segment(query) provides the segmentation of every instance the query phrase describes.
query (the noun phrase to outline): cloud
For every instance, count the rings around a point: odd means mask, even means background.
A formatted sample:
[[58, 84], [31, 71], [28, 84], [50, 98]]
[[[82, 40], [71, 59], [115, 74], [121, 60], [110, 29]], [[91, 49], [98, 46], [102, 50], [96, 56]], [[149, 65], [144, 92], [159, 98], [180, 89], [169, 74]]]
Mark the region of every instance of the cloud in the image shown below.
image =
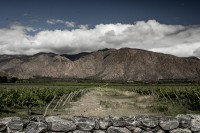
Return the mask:
[[78, 27], [81, 29], [89, 29], [89, 27], [86, 23], [86, 25], [79, 25]]
[[46, 24], [47, 23], [51, 25], [59, 24], [63, 24], [70, 28], [74, 28], [76, 25], [76, 23], [72, 21], [66, 21], [58, 19], [48, 19], [50, 20], [46, 20]]
[[[53, 52], [62, 54], [65, 53], [70, 54], [77, 53], [85, 51], [94, 51], [105, 48], [120, 48], [124, 47], [137, 48], [170, 54], [183, 57], [191, 56], [195, 56], [200, 57], [200, 26], [193, 26], [171, 25], [162, 24], [154, 20], [147, 21], [139, 21], [133, 24], [123, 24], [119, 23], [115, 24], [101, 24], [97, 25], [93, 28], [90, 28], [86, 25], [80, 25], [76, 28], [71, 30], [66, 29], [60, 30], [48, 30], [38, 31], [36, 34], [32, 35], [29, 34], [30, 30], [35, 28], [16, 25], [12, 25], [8, 28], [0, 29], [0, 46], [1, 54], [34, 54], [40, 52]], [[55, 21], [51, 21], [52, 24], [57, 22]], [[70, 26], [73, 27], [73, 24]]]
[[51, 19], [46, 21], [47, 23], [52, 25], [66, 23], [62, 20], [58, 19]]
[[66, 21], [65, 24], [67, 27], [73, 27], [71, 28], [75, 27], [76, 23], [71, 21]]

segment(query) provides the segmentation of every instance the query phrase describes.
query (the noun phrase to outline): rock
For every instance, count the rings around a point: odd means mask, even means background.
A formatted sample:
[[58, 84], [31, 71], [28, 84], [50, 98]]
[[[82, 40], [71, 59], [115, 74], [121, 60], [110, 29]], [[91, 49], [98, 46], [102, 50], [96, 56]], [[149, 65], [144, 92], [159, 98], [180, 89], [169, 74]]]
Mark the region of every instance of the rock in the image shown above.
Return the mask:
[[157, 126], [158, 124], [158, 120], [149, 118], [144, 118], [146, 119], [142, 120], [142, 123], [144, 126], [152, 128]]
[[192, 119], [191, 122], [191, 130], [193, 131], [197, 131], [195, 132], [200, 131], [200, 119]]
[[164, 130], [168, 130], [166, 131], [171, 130], [176, 128], [180, 125], [179, 124], [178, 120], [174, 119], [175, 120], [169, 120], [161, 121], [159, 125], [160, 125], [160, 127]]
[[53, 116], [48, 116], [50, 117], [46, 117], [46, 119], [45, 119], [48, 124], [49, 124], [49, 128], [53, 131], [59, 132], [60, 131], [66, 132], [71, 131], [76, 129], [76, 125], [71, 121], [63, 119], [59, 118], [61, 117]]
[[98, 119], [95, 119], [95, 128], [97, 131], [100, 127], [100, 123], [99, 123]]
[[128, 122], [121, 117], [113, 117], [112, 119], [111, 117], [111, 121], [113, 125], [114, 126], [116, 127], [121, 126], [119, 127], [123, 126], [127, 126], [130, 125]]
[[41, 116], [30, 116], [29, 119], [31, 121], [37, 122], [41, 122], [45, 123], [45, 117]]
[[72, 132], [70, 133], [91, 133], [93, 132], [85, 131], [76, 130]]
[[25, 130], [26, 132], [27, 133], [42, 133], [48, 130], [48, 125], [42, 122], [30, 122], [27, 126]]
[[19, 131], [23, 131], [23, 121], [19, 120], [14, 120], [16, 121], [12, 121], [8, 123], [8, 132], [14, 132]]
[[141, 133], [142, 131], [142, 129], [138, 127], [134, 129], [133, 133]]
[[17, 121], [22, 119], [19, 117], [13, 116], [15, 117], [8, 117], [0, 119], [0, 123], [8, 125], [7, 124], [12, 121]]
[[30, 120], [26, 118], [24, 119], [22, 119], [22, 121], [25, 128], [30, 122]]
[[179, 126], [185, 128], [189, 128], [190, 126], [191, 121], [191, 117], [188, 115], [177, 115], [176, 117], [179, 122]]
[[116, 127], [112, 126], [107, 129], [107, 133], [131, 133], [131, 131], [126, 128], [122, 127]]
[[171, 130], [170, 133], [192, 133], [189, 129], [185, 129], [177, 128], [178, 129]]
[[74, 117], [72, 118], [76, 125], [77, 125], [77, 129], [85, 131], [90, 131], [95, 128], [96, 124], [95, 120], [93, 118], [85, 117]]
[[99, 121], [99, 125], [100, 129], [107, 129], [110, 125], [111, 127], [111, 122], [108, 120], [104, 119], [100, 119]]
[[22, 119], [19, 117], [8, 117], [0, 119], [0, 132], [5, 131], [7, 128], [8, 123], [14, 121], [19, 121]]
[[6, 124], [2, 123], [0, 123], [0, 132], [5, 131], [7, 127]]
[[126, 126], [126, 128], [132, 131], [135, 130], [136, 126]]
[[193, 119], [200, 119], [200, 115], [194, 114], [189, 114], [189, 116]]
[[105, 131], [101, 130], [94, 130], [93, 133], [107, 133]]
[[141, 121], [134, 121], [129, 124], [132, 126], [140, 126], [142, 124]]
[[155, 133], [166, 133], [162, 130], [160, 130]]

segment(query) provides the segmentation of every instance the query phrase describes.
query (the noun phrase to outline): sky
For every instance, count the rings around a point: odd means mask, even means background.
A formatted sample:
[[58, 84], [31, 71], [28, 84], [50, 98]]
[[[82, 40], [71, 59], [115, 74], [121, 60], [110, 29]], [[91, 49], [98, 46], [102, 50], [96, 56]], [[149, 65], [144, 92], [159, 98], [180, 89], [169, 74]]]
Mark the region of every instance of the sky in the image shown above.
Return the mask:
[[85, 51], [94, 51], [106, 48], [116, 48], [118, 49], [124, 47], [137, 48], [174, 55], [182, 57], [195, 56], [200, 58], [200, 0], [0, 0], [0, 54], [35, 54], [39, 52], [52, 52], [60, 54], [73, 54]]

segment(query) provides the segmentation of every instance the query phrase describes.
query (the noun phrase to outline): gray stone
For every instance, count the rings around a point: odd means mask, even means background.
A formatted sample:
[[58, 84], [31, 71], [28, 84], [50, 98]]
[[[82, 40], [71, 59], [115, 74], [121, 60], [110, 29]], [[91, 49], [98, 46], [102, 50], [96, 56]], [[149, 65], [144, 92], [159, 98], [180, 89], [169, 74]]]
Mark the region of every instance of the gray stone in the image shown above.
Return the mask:
[[107, 129], [107, 133], [131, 133], [131, 131], [124, 127], [116, 127], [112, 126]]
[[29, 119], [29, 121], [40, 122], [46, 123], [45, 122], [45, 117], [41, 116], [30, 116]]
[[8, 117], [0, 119], [0, 124], [6, 124], [6, 126], [9, 122], [13, 121], [17, 121], [22, 119], [19, 117], [13, 116], [15, 117]]
[[142, 129], [138, 127], [134, 129], [133, 133], [141, 133], [142, 131]]
[[101, 130], [94, 130], [93, 133], [107, 133], [105, 131]]
[[191, 121], [191, 117], [188, 115], [177, 115], [176, 117], [179, 122], [179, 126], [184, 128], [188, 128], [192, 125], [190, 125]]
[[190, 114], [187, 116], [189, 116], [193, 119], [200, 119], [200, 115], [194, 114]]
[[200, 131], [200, 119], [192, 119], [191, 122], [191, 130], [193, 131], [197, 131], [195, 132]]
[[168, 130], [166, 131], [171, 130], [176, 128], [180, 125], [179, 124], [178, 120], [174, 119], [175, 120], [171, 120], [161, 121], [159, 125], [160, 125], [160, 127], [164, 130]]
[[85, 131], [76, 130], [71, 133], [91, 133], [93, 132]]
[[8, 117], [0, 119], [0, 132], [7, 130], [7, 126], [9, 122], [15, 121], [19, 121], [22, 119], [19, 117]]
[[134, 121], [129, 124], [132, 126], [139, 126], [143, 123], [140, 121]]
[[12, 121], [8, 123], [8, 132], [14, 132], [19, 131], [23, 131], [23, 121], [19, 120], [14, 120], [16, 121]]
[[100, 119], [99, 121], [99, 125], [100, 129], [107, 129], [110, 125], [111, 127], [111, 122], [107, 120], [103, 119]]
[[135, 130], [136, 126], [126, 126], [126, 128], [132, 131]]
[[73, 117], [73, 120], [77, 126], [77, 129], [85, 131], [90, 131], [95, 128], [96, 124], [95, 119], [87, 117], [83, 117], [79, 116], [81, 117], [77, 116], [79, 117]]
[[30, 122], [30, 120], [28, 119], [22, 119], [22, 121], [25, 128]]
[[53, 131], [59, 132], [60, 131], [66, 132], [71, 131], [76, 129], [76, 125], [71, 121], [63, 119], [59, 118], [61, 117], [53, 116], [48, 116], [50, 117], [46, 117], [46, 119], [45, 119], [48, 124], [49, 124], [49, 128]]
[[0, 132], [3, 131], [5, 131], [7, 127], [6, 124], [2, 123], [0, 123]]
[[48, 130], [48, 127], [46, 123], [40, 122], [30, 122], [27, 126], [25, 130], [26, 132], [27, 133], [42, 133]]
[[162, 130], [160, 130], [155, 133], [166, 133]]
[[171, 130], [170, 133], [192, 133], [189, 129], [185, 129], [177, 128], [178, 129]]
[[149, 118], [144, 118], [146, 119], [142, 120], [142, 123], [144, 126], [152, 128], [157, 126], [158, 124], [158, 120], [156, 120]]
[[126, 126], [130, 125], [128, 121], [125, 120], [121, 117], [115, 117], [111, 118], [112, 125], [118, 127], [118, 126], [123, 127], [121, 126]]
[[95, 119], [95, 128], [97, 131], [100, 127], [100, 123], [99, 123], [98, 119]]

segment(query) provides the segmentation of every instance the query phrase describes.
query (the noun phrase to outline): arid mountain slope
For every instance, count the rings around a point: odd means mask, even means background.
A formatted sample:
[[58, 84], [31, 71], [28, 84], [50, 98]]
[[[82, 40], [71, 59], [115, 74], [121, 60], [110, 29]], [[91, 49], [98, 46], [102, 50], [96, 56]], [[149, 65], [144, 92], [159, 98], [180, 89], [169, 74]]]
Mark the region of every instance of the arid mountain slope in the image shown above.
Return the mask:
[[190, 58], [182, 58], [170, 55], [142, 50], [126, 48], [123, 48], [118, 50], [114, 49], [108, 49], [100, 50], [95, 52], [87, 53], [82, 53], [74, 55], [66, 55], [68, 54], [59, 55], [52, 53], [39, 53], [35, 55], [31, 56], [20, 55], [16, 56], [4, 55], [0, 55], [0, 75], [14, 76], [20, 78], [32, 78], [36, 76], [48, 77], [61, 78], [89, 78], [103, 80], [132, 80], [137, 81], [148, 80], [155, 81], [161, 79], [181, 79], [200, 80], [200, 60], [194, 57]]

